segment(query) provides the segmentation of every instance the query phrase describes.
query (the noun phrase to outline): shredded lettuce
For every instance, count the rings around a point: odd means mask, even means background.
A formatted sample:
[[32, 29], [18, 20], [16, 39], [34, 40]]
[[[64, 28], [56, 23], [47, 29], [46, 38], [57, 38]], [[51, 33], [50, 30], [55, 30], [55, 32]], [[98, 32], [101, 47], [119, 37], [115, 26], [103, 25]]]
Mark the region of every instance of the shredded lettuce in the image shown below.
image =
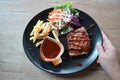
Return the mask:
[[65, 2], [67, 3], [58, 4], [53, 7], [56, 9], [62, 9], [63, 10], [70, 9], [70, 10], [74, 15], [79, 16], [79, 12], [73, 7], [73, 3], [71, 2]]
[[62, 9], [66, 8], [70, 7], [68, 8], [72, 7], [72, 2], [65, 2], [67, 3], [56, 4], [54, 8], [57, 9]]
[[64, 27], [60, 30], [61, 32], [61, 34], [65, 34], [73, 30], [73, 28], [69, 26], [70, 27]]

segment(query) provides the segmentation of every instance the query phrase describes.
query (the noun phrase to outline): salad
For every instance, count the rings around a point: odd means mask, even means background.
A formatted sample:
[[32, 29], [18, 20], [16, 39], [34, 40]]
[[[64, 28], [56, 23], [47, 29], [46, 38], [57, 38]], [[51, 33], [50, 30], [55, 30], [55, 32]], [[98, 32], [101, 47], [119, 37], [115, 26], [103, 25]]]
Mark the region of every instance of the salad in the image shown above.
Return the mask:
[[67, 3], [59, 4], [55, 5], [53, 11], [49, 12], [48, 19], [49, 22], [53, 24], [51, 25], [55, 26], [53, 27], [58, 30], [60, 34], [64, 34], [69, 32], [75, 28], [76, 28], [80, 27], [79, 17], [79, 13], [73, 6], [72, 2], [65, 2]]

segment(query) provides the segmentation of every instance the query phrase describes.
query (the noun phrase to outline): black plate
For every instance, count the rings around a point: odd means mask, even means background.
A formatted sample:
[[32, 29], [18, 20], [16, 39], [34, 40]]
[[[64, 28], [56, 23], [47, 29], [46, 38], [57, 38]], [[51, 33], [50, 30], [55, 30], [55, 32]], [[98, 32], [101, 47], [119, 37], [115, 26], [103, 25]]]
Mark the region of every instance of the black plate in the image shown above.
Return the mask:
[[[97, 42], [101, 43], [102, 41], [102, 36], [99, 28], [96, 22], [88, 15], [85, 12], [78, 10], [80, 12], [80, 16], [84, 18], [80, 20], [81, 25], [84, 26], [88, 27], [89, 26], [92, 24], [94, 24], [96, 26], [95, 29], [91, 30], [88, 31], [89, 34], [93, 33], [93, 37], [91, 37], [92, 41], [91, 39], [91, 49], [88, 55], [82, 56], [79, 58], [69, 59], [63, 60], [62, 64], [61, 64], [58, 66], [53, 66], [53, 64], [51, 63], [47, 63], [41, 60], [43, 59], [40, 58], [39, 51], [39, 47], [37, 47], [36, 49], [35, 44], [31, 43], [33, 42], [29, 40], [30, 36], [29, 35], [32, 30], [34, 25], [36, 24], [38, 20], [41, 20], [46, 21], [47, 17], [49, 12], [53, 10], [53, 8], [48, 8], [50, 9], [47, 9], [41, 12], [34, 17], [32, 19], [28, 24], [24, 32], [23, 39], [23, 45], [25, 52], [27, 56], [34, 65], [35, 65], [39, 68], [47, 72], [55, 74], [69, 74], [73, 73], [78, 72], [86, 68], [91, 64], [94, 62], [98, 55], [97, 49], [96, 48], [96, 44]], [[83, 65], [81, 66], [75, 66], [76, 63], [80, 63]], [[64, 55], [66, 54], [68, 53], [64, 53]]]

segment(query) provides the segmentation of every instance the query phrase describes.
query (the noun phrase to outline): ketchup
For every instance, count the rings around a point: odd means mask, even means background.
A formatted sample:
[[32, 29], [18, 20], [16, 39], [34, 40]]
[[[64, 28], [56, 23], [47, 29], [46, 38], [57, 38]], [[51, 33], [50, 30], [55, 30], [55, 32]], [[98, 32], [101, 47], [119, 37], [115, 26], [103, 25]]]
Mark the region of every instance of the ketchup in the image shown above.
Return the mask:
[[56, 58], [59, 53], [60, 53], [60, 49], [59, 45], [52, 41], [48, 39], [46, 39], [43, 44], [42, 51], [43, 49], [43, 53], [46, 58], [51, 58], [49, 59], [53, 58]]

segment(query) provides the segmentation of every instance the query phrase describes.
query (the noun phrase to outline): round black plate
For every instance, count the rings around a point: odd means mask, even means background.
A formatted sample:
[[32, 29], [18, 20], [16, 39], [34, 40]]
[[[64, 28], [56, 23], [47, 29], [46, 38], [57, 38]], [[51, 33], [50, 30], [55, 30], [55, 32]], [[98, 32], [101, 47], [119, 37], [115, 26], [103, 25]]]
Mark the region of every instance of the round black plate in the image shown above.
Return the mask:
[[[35, 44], [31, 43], [33, 42], [29, 40], [30, 36], [29, 35], [32, 30], [34, 25], [36, 24], [38, 20], [41, 20], [46, 21], [47, 17], [49, 12], [53, 10], [53, 8], [48, 8], [50, 9], [47, 9], [41, 12], [34, 17], [32, 19], [28, 24], [24, 32], [23, 37], [23, 45], [25, 52], [27, 56], [33, 64], [37, 66], [39, 68], [47, 72], [55, 74], [69, 74], [73, 73], [78, 72], [86, 68], [91, 64], [94, 62], [98, 55], [98, 53], [96, 47], [96, 43], [102, 43], [102, 36], [99, 28], [96, 22], [88, 15], [85, 12], [78, 10], [80, 12], [80, 16], [83, 17], [80, 21], [81, 25], [87, 27], [91, 25], [92, 24], [94, 24], [96, 26], [95, 29], [91, 30], [88, 30], [88, 33], [91, 34], [92, 32], [93, 36], [92, 38], [91, 36], [91, 49], [88, 55], [82, 56], [78, 58], [70, 59], [63, 60], [63, 61], [59, 66], [55, 66], [51, 63], [47, 63], [41, 60], [43, 59], [40, 58], [39, 51], [39, 47], [37, 47], [36, 49]], [[81, 66], [74, 66], [78, 63], [80, 63], [83, 65]], [[66, 54], [68, 53], [63, 53]]]

